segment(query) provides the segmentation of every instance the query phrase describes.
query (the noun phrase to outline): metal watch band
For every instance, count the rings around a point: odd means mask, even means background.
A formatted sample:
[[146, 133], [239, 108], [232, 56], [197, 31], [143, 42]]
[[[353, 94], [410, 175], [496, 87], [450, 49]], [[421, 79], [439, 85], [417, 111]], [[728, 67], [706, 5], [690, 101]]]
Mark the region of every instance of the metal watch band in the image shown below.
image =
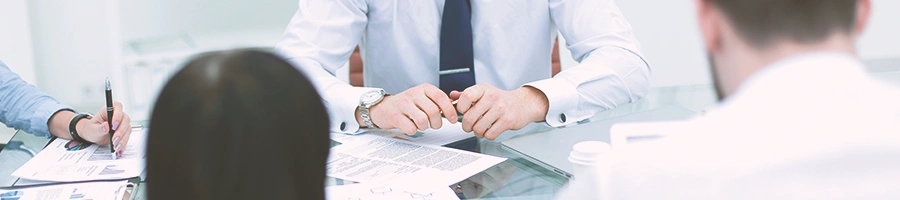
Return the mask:
[[[381, 128], [375, 125], [371, 117], [370, 112], [370, 108], [379, 103], [388, 95], [384, 90], [374, 90], [369, 92], [368, 92], [360, 99], [360, 103], [358, 107], [360, 112], [360, 116], [367, 127], [374, 128]], [[377, 96], [377, 99], [370, 99], [376, 94], [381, 96]]]
[[369, 114], [369, 107], [371, 107], [371, 105], [369, 106], [364, 106], [360, 108], [360, 111], [361, 117], [366, 125], [368, 127], [381, 129], [379, 127], [373, 123]]

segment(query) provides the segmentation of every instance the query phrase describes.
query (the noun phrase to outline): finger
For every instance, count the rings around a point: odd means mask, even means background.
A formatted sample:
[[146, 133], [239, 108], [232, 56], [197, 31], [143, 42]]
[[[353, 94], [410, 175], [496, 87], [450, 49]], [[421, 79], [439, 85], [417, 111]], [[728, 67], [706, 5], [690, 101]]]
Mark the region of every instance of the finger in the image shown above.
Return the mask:
[[423, 112], [424, 112], [428, 120], [426, 121], [430, 122], [430, 127], [433, 129], [439, 129], [442, 125], [441, 114], [440, 110], [430, 99], [424, 98], [415, 98], [416, 106]]
[[466, 114], [471, 107], [472, 109], [474, 103], [480, 100], [484, 93], [484, 89], [477, 85], [472, 87], [468, 88], [462, 92], [457, 103], [456, 108], [458, 110], [462, 113]]
[[476, 135], [480, 135], [486, 138], [486, 133], [488, 129], [493, 129], [493, 125], [502, 115], [501, 109], [491, 108], [474, 124], [473, 129]]
[[408, 135], [412, 135], [416, 133], [416, 126], [408, 117], [408, 116], [402, 113], [398, 113], [394, 115], [393, 114], [390, 120], [394, 127], [400, 130]]
[[100, 117], [101, 122], [112, 121], [113, 126], [112, 128], [113, 130], [117, 130], [119, 125], [122, 123], [122, 120], [125, 114], [122, 108], [122, 104], [119, 102], [114, 102], [113, 105], [113, 114], [112, 118], [109, 118], [108, 114], [107, 107], [102, 107], [100, 113], [99, 111], [97, 115], [99, 119]]
[[[463, 119], [462, 127], [464, 131], [469, 132], [473, 131], [474, 126], [477, 122], [481, 120], [480, 118], [489, 110], [493, 102], [480, 102], [464, 114]], [[479, 132], [482, 133], [484, 132]]]
[[[112, 137], [112, 142], [115, 149], [120, 143], [120, 142], [130, 134], [131, 130], [130, 119], [127, 115], [123, 113], [123, 118], [122, 124], [119, 129], [115, 130], [115, 131]], [[104, 126], [108, 126], [106, 125], [104, 124]]]
[[451, 102], [450, 98], [446, 95], [437, 87], [431, 86], [430, 88], [425, 90], [426, 96], [436, 105], [440, 108], [440, 110], [448, 120], [449, 122], [453, 123], [457, 122], [457, 110]]
[[133, 130], [129, 127], [127, 128], [123, 128], [123, 129], [127, 130], [125, 135], [126, 136], [117, 143], [119, 144], [115, 146], [115, 150], [117, 157], [121, 157], [126, 149], [127, 149], [127, 143], [129, 142], [132, 131]]
[[110, 144], [110, 140], [109, 136], [108, 125], [100, 123], [92, 123], [88, 124], [85, 124], [85, 132], [79, 132], [78, 134], [84, 139], [90, 142], [95, 143], [102, 146]]
[[428, 117], [423, 111], [419, 109], [415, 103], [405, 103], [407, 104], [402, 104], [401, 108], [401, 112], [407, 117], [407, 120], [412, 120], [416, 129], [421, 130], [426, 130], [428, 127]]
[[507, 130], [509, 130], [512, 125], [508, 119], [509, 118], [501, 118], [497, 120], [496, 120], [484, 134], [484, 138], [485, 138], [489, 140], [493, 140], [500, 136], [501, 134]]
[[103, 116], [107, 115], [103, 112], [106, 112], [106, 107], [102, 107], [97, 113], [96, 115], [89, 120], [90, 121], [93, 123], [107, 123], [105, 117], [100, 116], [101, 113], [104, 113]]
[[452, 100], [458, 100], [459, 98], [462, 93], [463, 92], [461, 92], [454, 90], [450, 92], [449, 97]]

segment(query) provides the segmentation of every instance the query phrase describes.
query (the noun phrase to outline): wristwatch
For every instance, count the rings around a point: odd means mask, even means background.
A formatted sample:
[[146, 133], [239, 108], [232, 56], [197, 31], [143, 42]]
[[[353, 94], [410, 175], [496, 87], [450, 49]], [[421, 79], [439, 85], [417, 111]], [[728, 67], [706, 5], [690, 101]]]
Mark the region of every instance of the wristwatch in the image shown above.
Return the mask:
[[387, 94], [383, 89], [377, 89], [379, 90], [374, 90], [364, 93], [360, 99], [360, 102], [358, 108], [360, 112], [361, 117], [366, 125], [367, 127], [374, 128], [380, 128], [373, 123], [369, 114], [369, 108], [381, 102]]

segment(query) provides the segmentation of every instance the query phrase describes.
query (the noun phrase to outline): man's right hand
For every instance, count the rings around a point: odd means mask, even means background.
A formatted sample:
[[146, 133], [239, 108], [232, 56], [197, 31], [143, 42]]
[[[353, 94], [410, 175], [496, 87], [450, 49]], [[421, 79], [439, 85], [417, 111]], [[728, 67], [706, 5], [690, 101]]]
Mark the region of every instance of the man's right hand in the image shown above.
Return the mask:
[[[452, 106], [451, 101], [447, 95], [437, 87], [433, 85], [425, 83], [409, 89], [395, 95], [386, 96], [381, 102], [369, 108], [370, 117], [374, 124], [383, 129], [390, 129], [397, 128], [409, 135], [414, 135], [417, 131], [425, 130], [429, 128], [438, 129], [442, 127], [442, 113], [451, 113], [445, 116], [452, 123], [457, 123], [457, 118], [456, 109]], [[365, 126], [357, 110], [357, 118], [360, 126]]]

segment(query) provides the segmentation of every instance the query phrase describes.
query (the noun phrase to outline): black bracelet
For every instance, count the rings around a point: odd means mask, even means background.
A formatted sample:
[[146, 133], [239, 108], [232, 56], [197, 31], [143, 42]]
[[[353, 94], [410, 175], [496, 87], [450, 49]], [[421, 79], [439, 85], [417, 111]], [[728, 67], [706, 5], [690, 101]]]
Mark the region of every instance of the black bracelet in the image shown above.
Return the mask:
[[85, 140], [79, 136], [76, 130], [76, 125], [78, 121], [84, 118], [86, 118], [90, 119], [92, 116], [89, 114], [79, 114], [73, 118], [69, 125], [69, 131], [74, 141], [77, 141], [81, 143], [87, 144], [91, 144], [92, 143]]

